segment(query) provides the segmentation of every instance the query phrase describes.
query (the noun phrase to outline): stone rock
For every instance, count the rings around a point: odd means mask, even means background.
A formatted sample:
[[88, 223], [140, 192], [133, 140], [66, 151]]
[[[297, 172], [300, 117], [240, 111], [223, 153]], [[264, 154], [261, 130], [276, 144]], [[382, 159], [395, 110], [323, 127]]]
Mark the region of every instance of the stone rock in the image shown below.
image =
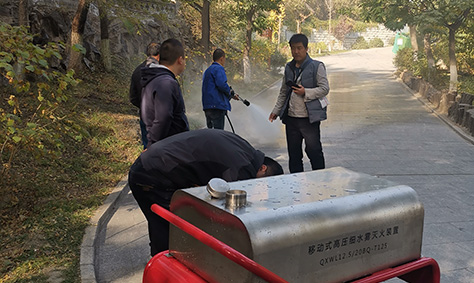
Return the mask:
[[409, 87], [411, 88], [412, 84], [413, 73], [410, 71], [406, 71], [408, 70], [404, 71], [403, 71], [400, 76], [401, 80]]
[[474, 109], [471, 109], [467, 111], [467, 120], [466, 127], [471, 134], [472, 135], [474, 136]]
[[[123, 19], [119, 18], [113, 10], [109, 10], [109, 28], [110, 50], [114, 65], [123, 67], [123, 64], [136, 63], [139, 56], [142, 61], [147, 44], [153, 41], [161, 42], [171, 37], [175, 37], [187, 42], [192, 42], [192, 36], [184, 21], [178, 16], [176, 4], [171, 2], [163, 5], [151, 4], [144, 1], [137, 4], [147, 8], [155, 14], [140, 20], [140, 31], [138, 32], [132, 28], [127, 29], [123, 23]], [[30, 25], [30, 31], [35, 34], [34, 43], [40, 45], [51, 41], [67, 43], [72, 21], [77, 8], [77, 0], [30, 0], [28, 10]], [[87, 21], [83, 38], [88, 62], [91, 66], [98, 63], [100, 56], [100, 25], [98, 7], [92, 2], [88, 12]], [[18, 1], [10, 0], [0, 0], [0, 20], [12, 25], [18, 25]], [[55, 65], [64, 65], [64, 61], [59, 64]]]

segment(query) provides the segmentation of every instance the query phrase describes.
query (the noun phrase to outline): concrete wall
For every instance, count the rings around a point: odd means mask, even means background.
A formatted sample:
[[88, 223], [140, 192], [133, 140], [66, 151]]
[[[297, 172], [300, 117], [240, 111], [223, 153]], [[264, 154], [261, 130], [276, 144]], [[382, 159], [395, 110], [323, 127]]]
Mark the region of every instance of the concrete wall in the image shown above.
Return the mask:
[[[319, 29], [313, 29], [311, 35], [309, 35], [309, 41], [315, 43], [320, 42], [324, 42], [328, 47], [331, 46], [333, 50], [346, 50], [350, 49], [355, 42], [357, 38], [361, 36], [365, 38], [368, 42], [373, 39], [380, 38], [384, 42], [384, 46], [389, 46], [394, 43], [390, 42], [395, 36], [397, 33], [386, 28], [382, 24], [377, 27], [373, 28], [369, 28], [363, 32], [354, 32], [347, 34], [345, 38], [342, 42], [340, 41], [332, 35], [329, 34], [327, 30]], [[293, 32], [284, 27], [283, 32], [284, 37], [287, 42], [295, 32]]]

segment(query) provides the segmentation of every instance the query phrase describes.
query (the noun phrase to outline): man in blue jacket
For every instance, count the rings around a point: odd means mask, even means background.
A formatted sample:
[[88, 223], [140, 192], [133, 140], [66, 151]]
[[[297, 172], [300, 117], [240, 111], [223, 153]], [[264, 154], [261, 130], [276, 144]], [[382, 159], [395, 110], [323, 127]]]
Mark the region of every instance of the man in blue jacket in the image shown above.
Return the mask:
[[232, 98], [238, 100], [238, 96], [234, 92], [227, 82], [227, 78], [224, 67], [226, 59], [224, 50], [217, 48], [213, 54], [213, 63], [204, 73], [202, 85], [202, 99], [203, 109], [205, 113], [207, 126], [209, 128], [220, 129], [224, 129], [225, 115], [231, 110], [230, 99]]
[[291, 173], [302, 172], [304, 169], [302, 160], [303, 156], [302, 145], [303, 139], [305, 142], [305, 151], [310, 161], [313, 170], [325, 169], [325, 161], [320, 138], [320, 122], [326, 119], [327, 101], [326, 97], [329, 92], [329, 85], [326, 72], [326, 68], [322, 62], [311, 59], [308, 53], [308, 38], [303, 34], [296, 34], [291, 37], [289, 42], [293, 59], [293, 61], [286, 63], [284, 77], [278, 98], [274, 108], [270, 114], [269, 121], [272, 122], [279, 116], [285, 126], [286, 135], [289, 158], [289, 169]]
[[142, 70], [141, 82], [143, 87], [141, 105], [141, 117], [146, 126], [148, 142], [148, 146], [169, 136], [189, 130], [188, 121], [185, 112], [185, 106], [184, 101], [179, 84], [176, 77], [184, 71], [185, 66], [184, 49], [181, 43], [175, 39], [168, 39], [161, 44], [159, 55], [160, 53], [159, 64], [152, 62], [144, 68]]

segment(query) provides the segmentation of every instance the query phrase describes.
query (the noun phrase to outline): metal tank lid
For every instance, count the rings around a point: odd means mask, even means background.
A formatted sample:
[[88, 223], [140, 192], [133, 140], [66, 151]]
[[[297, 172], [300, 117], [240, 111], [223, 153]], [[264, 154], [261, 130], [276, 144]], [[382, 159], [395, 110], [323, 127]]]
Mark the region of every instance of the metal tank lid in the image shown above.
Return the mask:
[[238, 207], [233, 207], [226, 204], [226, 199], [216, 199], [210, 195], [208, 187], [196, 187], [183, 190], [187, 193], [205, 202], [237, 215], [275, 209], [289, 206], [328, 200], [334, 198], [358, 194], [390, 187], [397, 186], [396, 183], [383, 179], [365, 174], [356, 172], [340, 167], [334, 167], [332, 168], [309, 172], [283, 175], [228, 183], [227, 190], [234, 190], [245, 191], [246, 195], [246, 204]]

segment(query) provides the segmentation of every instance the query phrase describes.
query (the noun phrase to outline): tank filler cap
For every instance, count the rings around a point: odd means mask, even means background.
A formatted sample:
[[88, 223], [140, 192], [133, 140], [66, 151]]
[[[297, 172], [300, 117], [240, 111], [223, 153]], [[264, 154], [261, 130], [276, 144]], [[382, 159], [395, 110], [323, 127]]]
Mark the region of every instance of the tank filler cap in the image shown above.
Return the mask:
[[230, 190], [230, 186], [229, 185], [225, 180], [218, 178], [212, 178], [208, 183], [206, 187], [207, 190], [211, 196], [211, 197], [219, 199], [223, 199], [226, 197], [226, 193]]
[[247, 202], [247, 194], [245, 190], [230, 190], [226, 192], [225, 198], [226, 200], [225, 205], [227, 208], [234, 209], [246, 206]]

